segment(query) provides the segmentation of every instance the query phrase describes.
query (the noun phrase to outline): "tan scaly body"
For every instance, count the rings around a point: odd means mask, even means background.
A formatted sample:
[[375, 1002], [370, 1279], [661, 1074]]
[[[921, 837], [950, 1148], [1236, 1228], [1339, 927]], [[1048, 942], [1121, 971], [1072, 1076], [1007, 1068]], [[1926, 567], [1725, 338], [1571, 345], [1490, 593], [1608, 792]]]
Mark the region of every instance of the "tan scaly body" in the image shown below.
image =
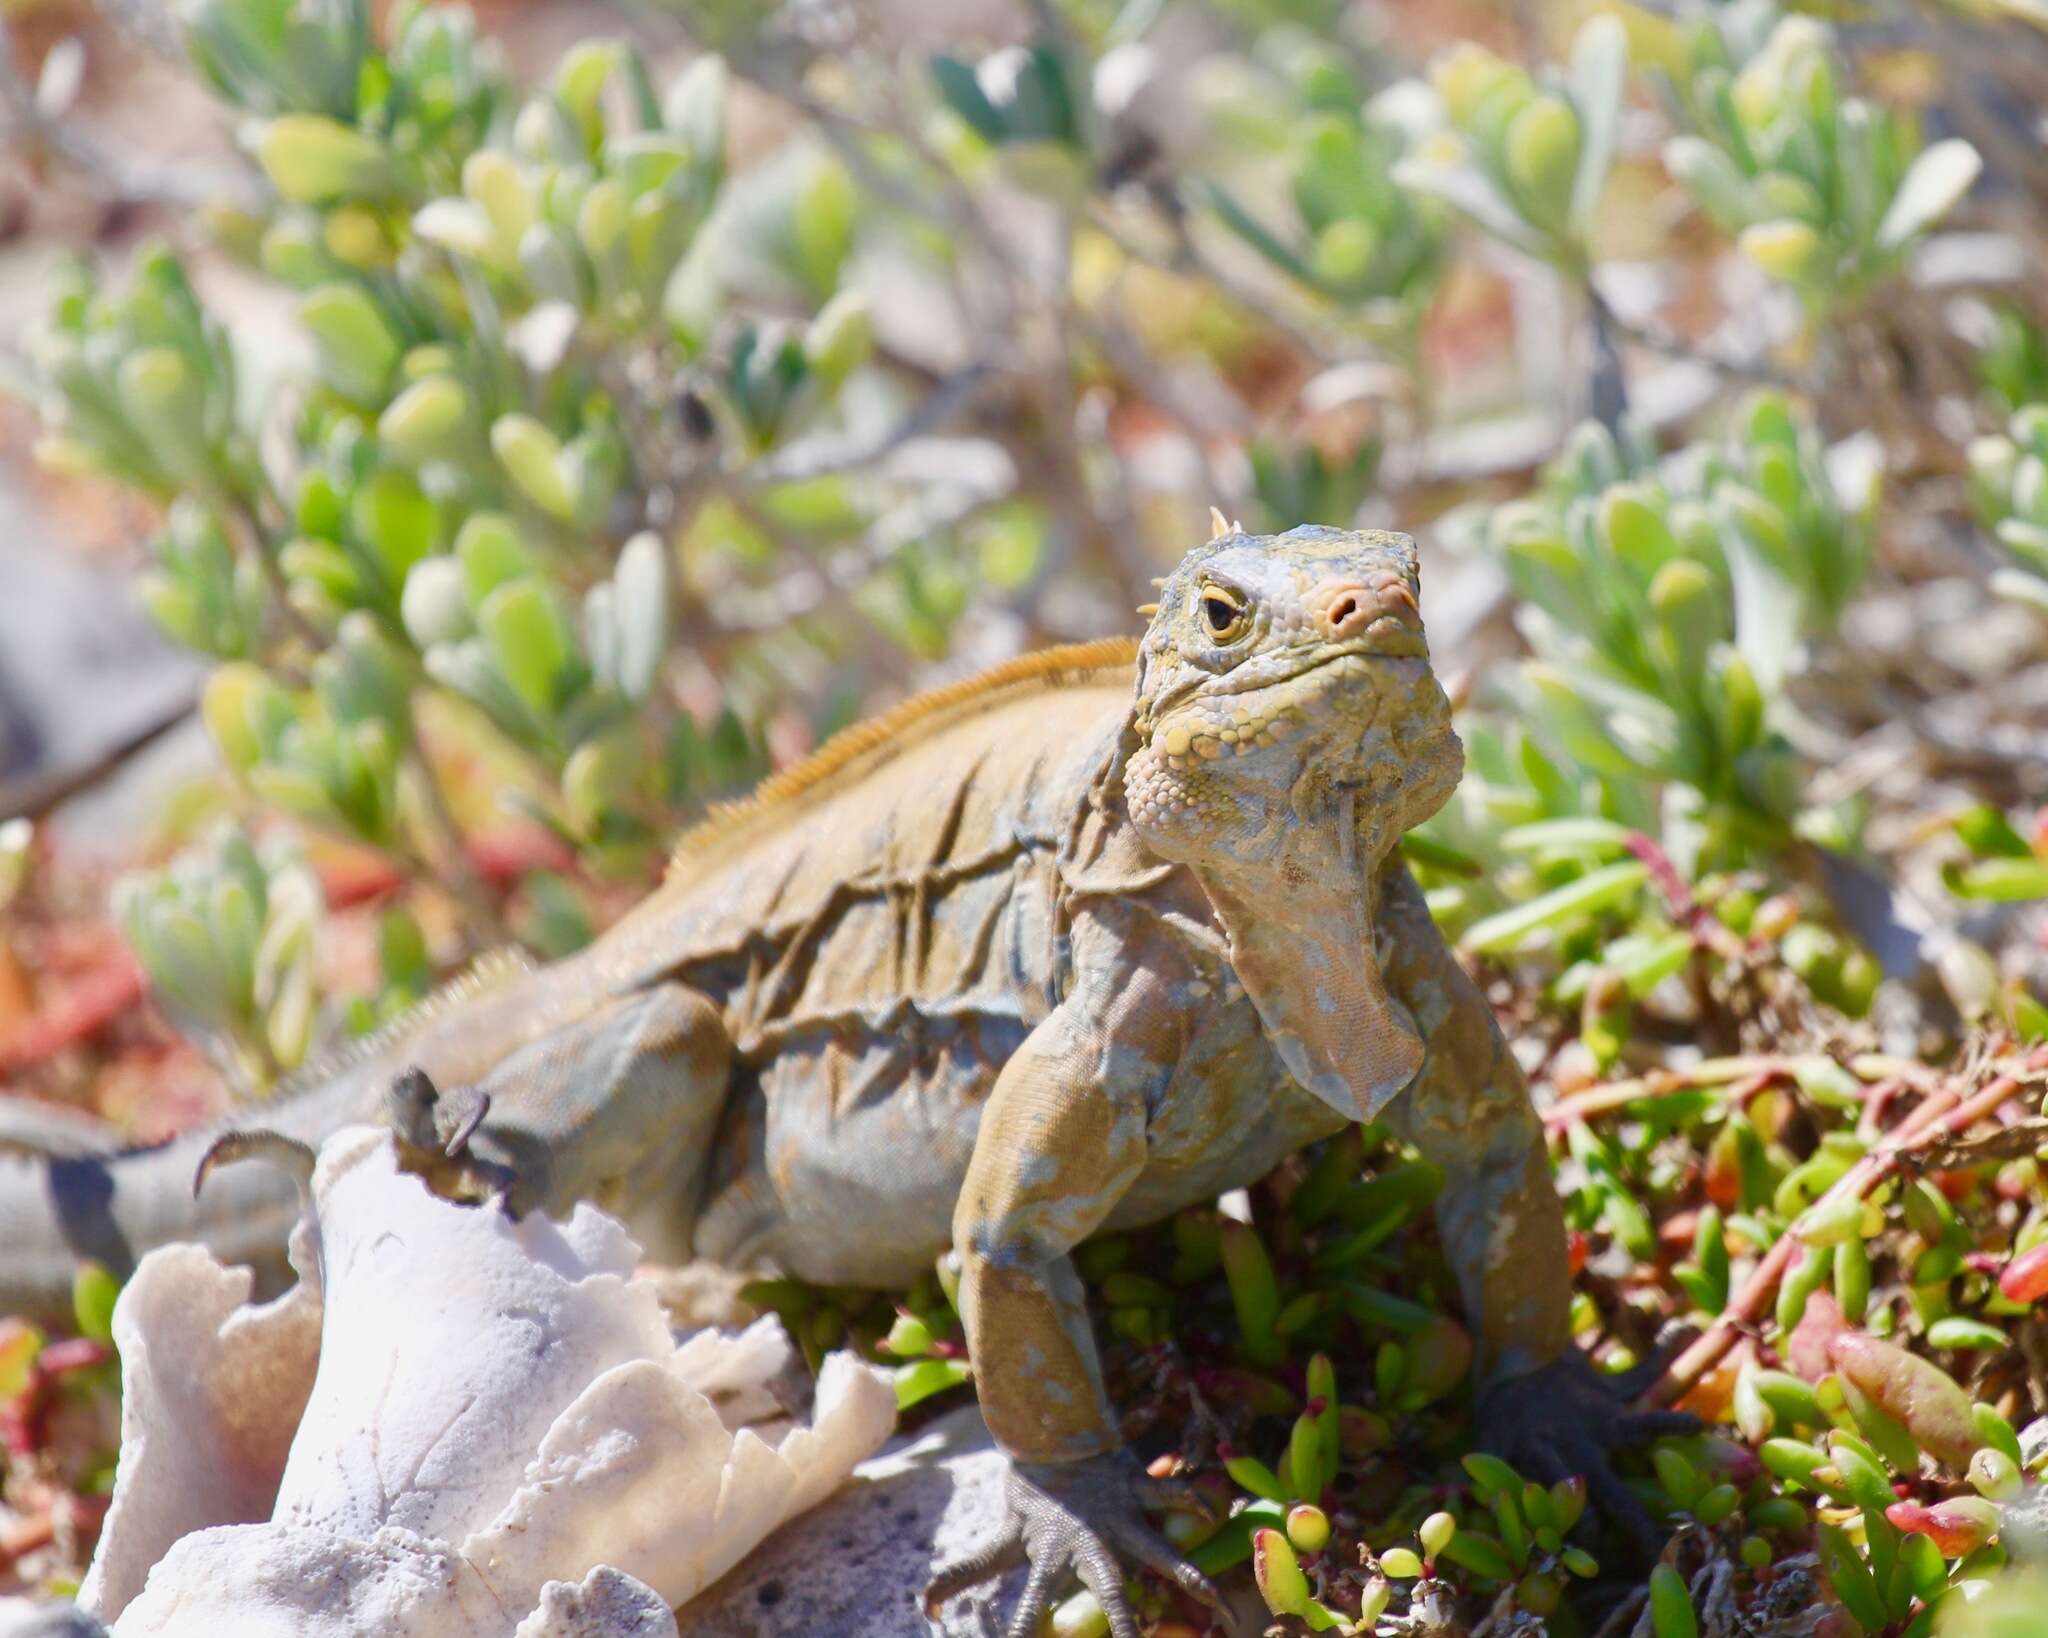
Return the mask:
[[[1261, 1175], [1286, 1153], [1357, 1118], [1387, 1118], [1444, 1169], [1438, 1224], [1507, 1421], [1617, 1428], [1610, 1402], [1571, 1373], [1562, 1221], [1527, 1092], [1478, 991], [1450, 957], [1396, 851], [1400, 832], [1439, 806], [1456, 781], [1459, 754], [1420, 633], [1413, 547], [1401, 536], [1304, 529], [1263, 541], [1232, 534], [1194, 552], [1168, 582], [1143, 645], [1110, 642], [1030, 656], [854, 729], [684, 839], [665, 884], [585, 952], [545, 969], [508, 972], [405, 1025], [262, 1120], [303, 1143], [386, 1110], [435, 1175], [434, 1087], [489, 1115], [454, 1171], [551, 1210], [590, 1197], [629, 1217], [658, 1255], [704, 1254], [837, 1283], [901, 1284], [952, 1245], [978, 1395], [995, 1435], [1015, 1459], [1012, 1530], [954, 1584], [1028, 1554], [1042, 1567], [1018, 1619], [1035, 1623], [1059, 1563], [1081, 1564], [1123, 1635], [1134, 1631], [1105, 1567], [1112, 1547], [1162, 1568], [1178, 1560], [1138, 1519], [1143, 1477], [1121, 1458], [1070, 1250], [1098, 1229], [1148, 1222]], [[227, 1167], [196, 1206], [188, 1187], [208, 1133], [145, 1154], [0, 1165], [0, 1312], [61, 1306], [80, 1251], [118, 1266], [168, 1238], [205, 1237], [228, 1257], [274, 1258], [295, 1209], [290, 1183], [254, 1166]], [[1539, 1475], [1557, 1465], [1556, 1433], [1530, 1457]]]

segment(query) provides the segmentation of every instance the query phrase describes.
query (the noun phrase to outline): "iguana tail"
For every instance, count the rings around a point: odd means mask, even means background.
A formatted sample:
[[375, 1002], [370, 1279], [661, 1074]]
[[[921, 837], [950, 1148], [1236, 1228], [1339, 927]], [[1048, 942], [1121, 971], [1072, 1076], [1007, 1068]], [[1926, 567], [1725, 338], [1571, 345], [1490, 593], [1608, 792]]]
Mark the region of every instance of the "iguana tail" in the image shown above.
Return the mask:
[[225, 1263], [254, 1266], [261, 1294], [287, 1284], [286, 1242], [299, 1210], [296, 1183], [272, 1167], [239, 1164], [215, 1170], [197, 1199], [192, 1186], [199, 1161], [222, 1132], [263, 1128], [317, 1147], [335, 1130], [353, 1123], [383, 1123], [392, 1077], [412, 1062], [438, 1063], [458, 1081], [479, 1072], [502, 1051], [587, 1002], [593, 986], [564, 965], [542, 974], [516, 952], [495, 952], [376, 1032], [299, 1070], [271, 1099], [155, 1148], [107, 1152], [89, 1123], [0, 1119], [0, 1316], [66, 1317], [76, 1267], [93, 1258], [124, 1278], [145, 1251], [177, 1240], [202, 1241]]
[[381, 1108], [382, 1066], [366, 1064], [321, 1085], [153, 1148], [94, 1155], [78, 1144], [61, 1154], [0, 1153], [0, 1313], [47, 1320], [69, 1317], [75, 1272], [81, 1260], [94, 1259], [125, 1278], [142, 1252], [179, 1239], [205, 1242], [223, 1262], [255, 1266], [260, 1291], [274, 1291], [286, 1283], [285, 1244], [300, 1207], [295, 1182], [271, 1166], [224, 1166], [211, 1177], [202, 1196], [194, 1199], [193, 1182], [199, 1160], [220, 1132], [238, 1127], [271, 1129], [316, 1145], [333, 1130], [355, 1121], [376, 1119]]

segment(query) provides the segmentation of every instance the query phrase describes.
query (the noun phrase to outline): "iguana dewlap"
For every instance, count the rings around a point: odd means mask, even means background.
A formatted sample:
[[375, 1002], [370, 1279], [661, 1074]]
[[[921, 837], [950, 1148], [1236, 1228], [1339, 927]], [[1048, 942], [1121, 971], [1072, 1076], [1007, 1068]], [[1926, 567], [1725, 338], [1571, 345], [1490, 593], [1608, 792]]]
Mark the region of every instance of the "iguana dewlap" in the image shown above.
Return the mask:
[[[1039, 1482], [1047, 1473], [1102, 1473], [1118, 1442], [1069, 1251], [1098, 1229], [1145, 1223], [1259, 1177], [1291, 1149], [1378, 1114], [1444, 1167], [1439, 1223], [1490, 1372], [1519, 1377], [1562, 1358], [1569, 1342], [1563, 1226], [1535, 1116], [1482, 997], [1448, 953], [1394, 850], [1401, 832], [1438, 808], [1456, 784], [1461, 757], [1422, 637], [1413, 545], [1402, 535], [1299, 529], [1273, 538], [1228, 534], [1194, 551], [1167, 582], [1147, 636], [1038, 653], [919, 699], [841, 737], [684, 838], [664, 886], [583, 953], [446, 1006], [262, 1121], [303, 1139], [374, 1113], [402, 1069], [491, 1097], [477, 1149], [528, 1180], [535, 1204], [590, 1197], [631, 1217], [659, 1254], [766, 1264], [821, 1283], [898, 1285], [954, 1247], [977, 1390], [993, 1432], [1019, 1463], [1017, 1553], [1076, 1562], [1093, 1585], [1088, 1539], [1158, 1562], [1117, 1466], [1107, 1489]], [[248, 1255], [291, 1221], [290, 1187], [250, 1166], [226, 1171], [195, 1208], [187, 1191], [203, 1136], [132, 1158], [0, 1165], [0, 1310], [44, 1304], [68, 1286], [73, 1249], [119, 1263], [160, 1240], [202, 1233], [227, 1255]]]

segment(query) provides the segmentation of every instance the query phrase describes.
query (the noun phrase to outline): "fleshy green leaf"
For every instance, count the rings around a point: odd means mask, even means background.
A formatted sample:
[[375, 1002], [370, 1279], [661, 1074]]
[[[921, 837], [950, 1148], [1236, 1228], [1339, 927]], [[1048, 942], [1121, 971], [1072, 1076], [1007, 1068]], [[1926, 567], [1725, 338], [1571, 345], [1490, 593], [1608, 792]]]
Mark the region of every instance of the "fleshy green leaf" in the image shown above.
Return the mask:
[[1461, 943], [1478, 953], [1493, 954], [1514, 950], [1539, 933], [1577, 917], [1613, 907], [1628, 898], [1647, 880], [1648, 867], [1640, 861], [1630, 860], [1605, 866], [1525, 903], [1479, 921], [1467, 930]]
[[74, 1318], [80, 1335], [99, 1342], [111, 1342], [113, 1311], [120, 1292], [120, 1283], [110, 1271], [96, 1261], [86, 1261], [80, 1265], [74, 1278], [72, 1293]]
[[1582, 236], [1590, 232], [1613, 155], [1628, 66], [1628, 37], [1622, 21], [1612, 14], [1596, 14], [1581, 27], [1572, 43], [1569, 81], [1581, 124], [1579, 159], [1571, 193], [1570, 220], [1574, 231]]
[[477, 621], [497, 667], [524, 704], [538, 715], [554, 711], [574, 655], [565, 621], [548, 591], [536, 579], [522, 578], [496, 588], [478, 610]]
[[1982, 169], [1982, 157], [1969, 142], [1961, 138], [1949, 138], [1932, 144], [1918, 155], [1907, 172], [1877, 228], [1874, 242], [1880, 250], [1897, 250], [1945, 215], [1971, 187]]

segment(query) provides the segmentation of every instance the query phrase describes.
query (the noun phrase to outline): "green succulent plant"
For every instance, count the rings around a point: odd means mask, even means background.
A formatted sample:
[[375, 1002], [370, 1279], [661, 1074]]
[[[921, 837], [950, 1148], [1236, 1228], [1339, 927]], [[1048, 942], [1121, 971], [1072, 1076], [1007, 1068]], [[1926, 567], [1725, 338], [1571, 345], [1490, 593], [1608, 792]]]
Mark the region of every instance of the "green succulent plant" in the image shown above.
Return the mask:
[[238, 830], [227, 831], [206, 847], [185, 853], [167, 870], [130, 874], [115, 885], [114, 911], [158, 993], [189, 1030], [213, 1043], [253, 1092], [263, 1090], [306, 1059], [319, 1023], [315, 964], [324, 903], [319, 883], [287, 838], [267, 838], [258, 844]]
[[1624, 28], [1614, 16], [1596, 16], [1580, 27], [1564, 71], [1541, 78], [1473, 42], [1462, 43], [1439, 58], [1431, 73], [1442, 122], [1433, 138], [1418, 145], [1393, 173], [1405, 185], [1437, 196], [1501, 240], [1583, 275], [1591, 257], [1590, 237], [1615, 146], [1627, 73], [1628, 45]]
[[[209, 692], [209, 716], [230, 765], [260, 800], [422, 863], [407, 789], [425, 782], [413, 706], [441, 689], [474, 705], [558, 787], [540, 816], [606, 869], [639, 867], [662, 829], [658, 806], [728, 763], [654, 689], [680, 597], [674, 536], [642, 526], [680, 474], [773, 457], [790, 438], [832, 421], [838, 392], [870, 356], [863, 296], [837, 287], [852, 235], [851, 183], [837, 162], [805, 148], [724, 212], [726, 67], [702, 55], [659, 94], [630, 47], [589, 41], [567, 55], [546, 87], [517, 106], [466, 11], [405, 6], [378, 28], [359, 5], [218, 1], [185, 15], [186, 46], [217, 91], [262, 119], [251, 140], [277, 195], [242, 243], [265, 271], [298, 291], [315, 389], [300, 404], [287, 461], [258, 466], [234, 347], [168, 250], [146, 249], [123, 286], [80, 268], [67, 275], [32, 357], [49, 465], [112, 476], [171, 506], [139, 594], [159, 625], [184, 644], [233, 663]], [[701, 566], [785, 549], [766, 532], [787, 528], [822, 547], [871, 521], [841, 479], [750, 486], [741, 507], [700, 509], [691, 548]], [[665, 349], [672, 378], [687, 381], [677, 417], [647, 414], [622, 370], [628, 347]], [[766, 267], [815, 311], [806, 323], [733, 313], [734, 290]]]
[[1972, 502], [1977, 516], [2014, 561], [1994, 572], [1991, 585], [2005, 595], [2048, 611], [2048, 405], [2029, 404], [2014, 412], [2004, 433], [1977, 438], [1968, 447]]
[[941, 103], [957, 123], [959, 138], [952, 145], [954, 160], [972, 167], [986, 156], [1026, 189], [1060, 198], [1072, 198], [1085, 187], [1090, 166], [1088, 117], [1089, 95], [1066, 55], [1052, 40], [1043, 37], [1028, 44], [1004, 47], [971, 64], [946, 53], [933, 56], [928, 66]]
[[1691, 128], [1665, 147], [1665, 165], [1714, 224], [1735, 235], [1742, 251], [1767, 273], [1793, 287], [1816, 314], [1852, 304], [1899, 268], [1912, 245], [1963, 198], [1981, 170], [1981, 158], [1968, 141], [1951, 137], [1923, 147], [1916, 123], [1909, 115], [1843, 89], [1841, 61], [1826, 25], [1813, 17], [1751, 6], [1729, 6], [1693, 22], [1686, 35], [1687, 65], [1671, 86], [1671, 98]]
[[[1505, 690], [1542, 744], [1618, 794], [1614, 818], [1659, 832], [1686, 872], [1738, 863], [1786, 838], [1798, 808], [1800, 781], [1793, 754], [1773, 723], [1775, 703], [1798, 666], [1803, 639], [1829, 630], [1868, 566], [1871, 493], [1842, 495], [1816, 438], [1776, 395], [1760, 393], [1738, 409], [1726, 440], [1661, 460], [1625, 431], [1620, 439], [1594, 424], [1580, 428], [1537, 495], [1486, 514], [1480, 546], [1500, 561], [1525, 601], [1519, 618], [1536, 657], [1509, 677]], [[1663, 791], [1661, 812], [1646, 807], [1647, 792]]]
[[38, 458], [53, 469], [109, 476], [166, 503], [182, 491], [243, 501], [258, 487], [254, 452], [239, 417], [236, 370], [223, 328], [202, 306], [178, 259], [158, 244], [139, 253], [129, 287], [118, 296], [106, 294], [82, 263], [60, 274], [48, 321], [31, 345], [45, 431], [37, 447]]
[[[1440, 208], [1399, 184], [1394, 169], [1412, 142], [1398, 116], [1398, 100], [1372, 100], [1342, 56], [1298, 29], [1275, 28], [1261, 36], [1252, 54], [1285, 89], [1278, 98], [1271, 78], [1248, 79], [1211, 118], [1243, 126], [1239, 105], [1254, 104], [1257, 130], [1265, 134], [1280, 185], [1252, 195], [1223, 176], [1198, 176], [1190, 190], [1235, 237], [1299, 283], [1330, 301], [1371, 315], [1392, 338], [1413, 326], [1441, 276], [1444, 247]], [[1273, 221], [1264, 200], [1271, 194], [1291, 201], [1292, 220]]]

